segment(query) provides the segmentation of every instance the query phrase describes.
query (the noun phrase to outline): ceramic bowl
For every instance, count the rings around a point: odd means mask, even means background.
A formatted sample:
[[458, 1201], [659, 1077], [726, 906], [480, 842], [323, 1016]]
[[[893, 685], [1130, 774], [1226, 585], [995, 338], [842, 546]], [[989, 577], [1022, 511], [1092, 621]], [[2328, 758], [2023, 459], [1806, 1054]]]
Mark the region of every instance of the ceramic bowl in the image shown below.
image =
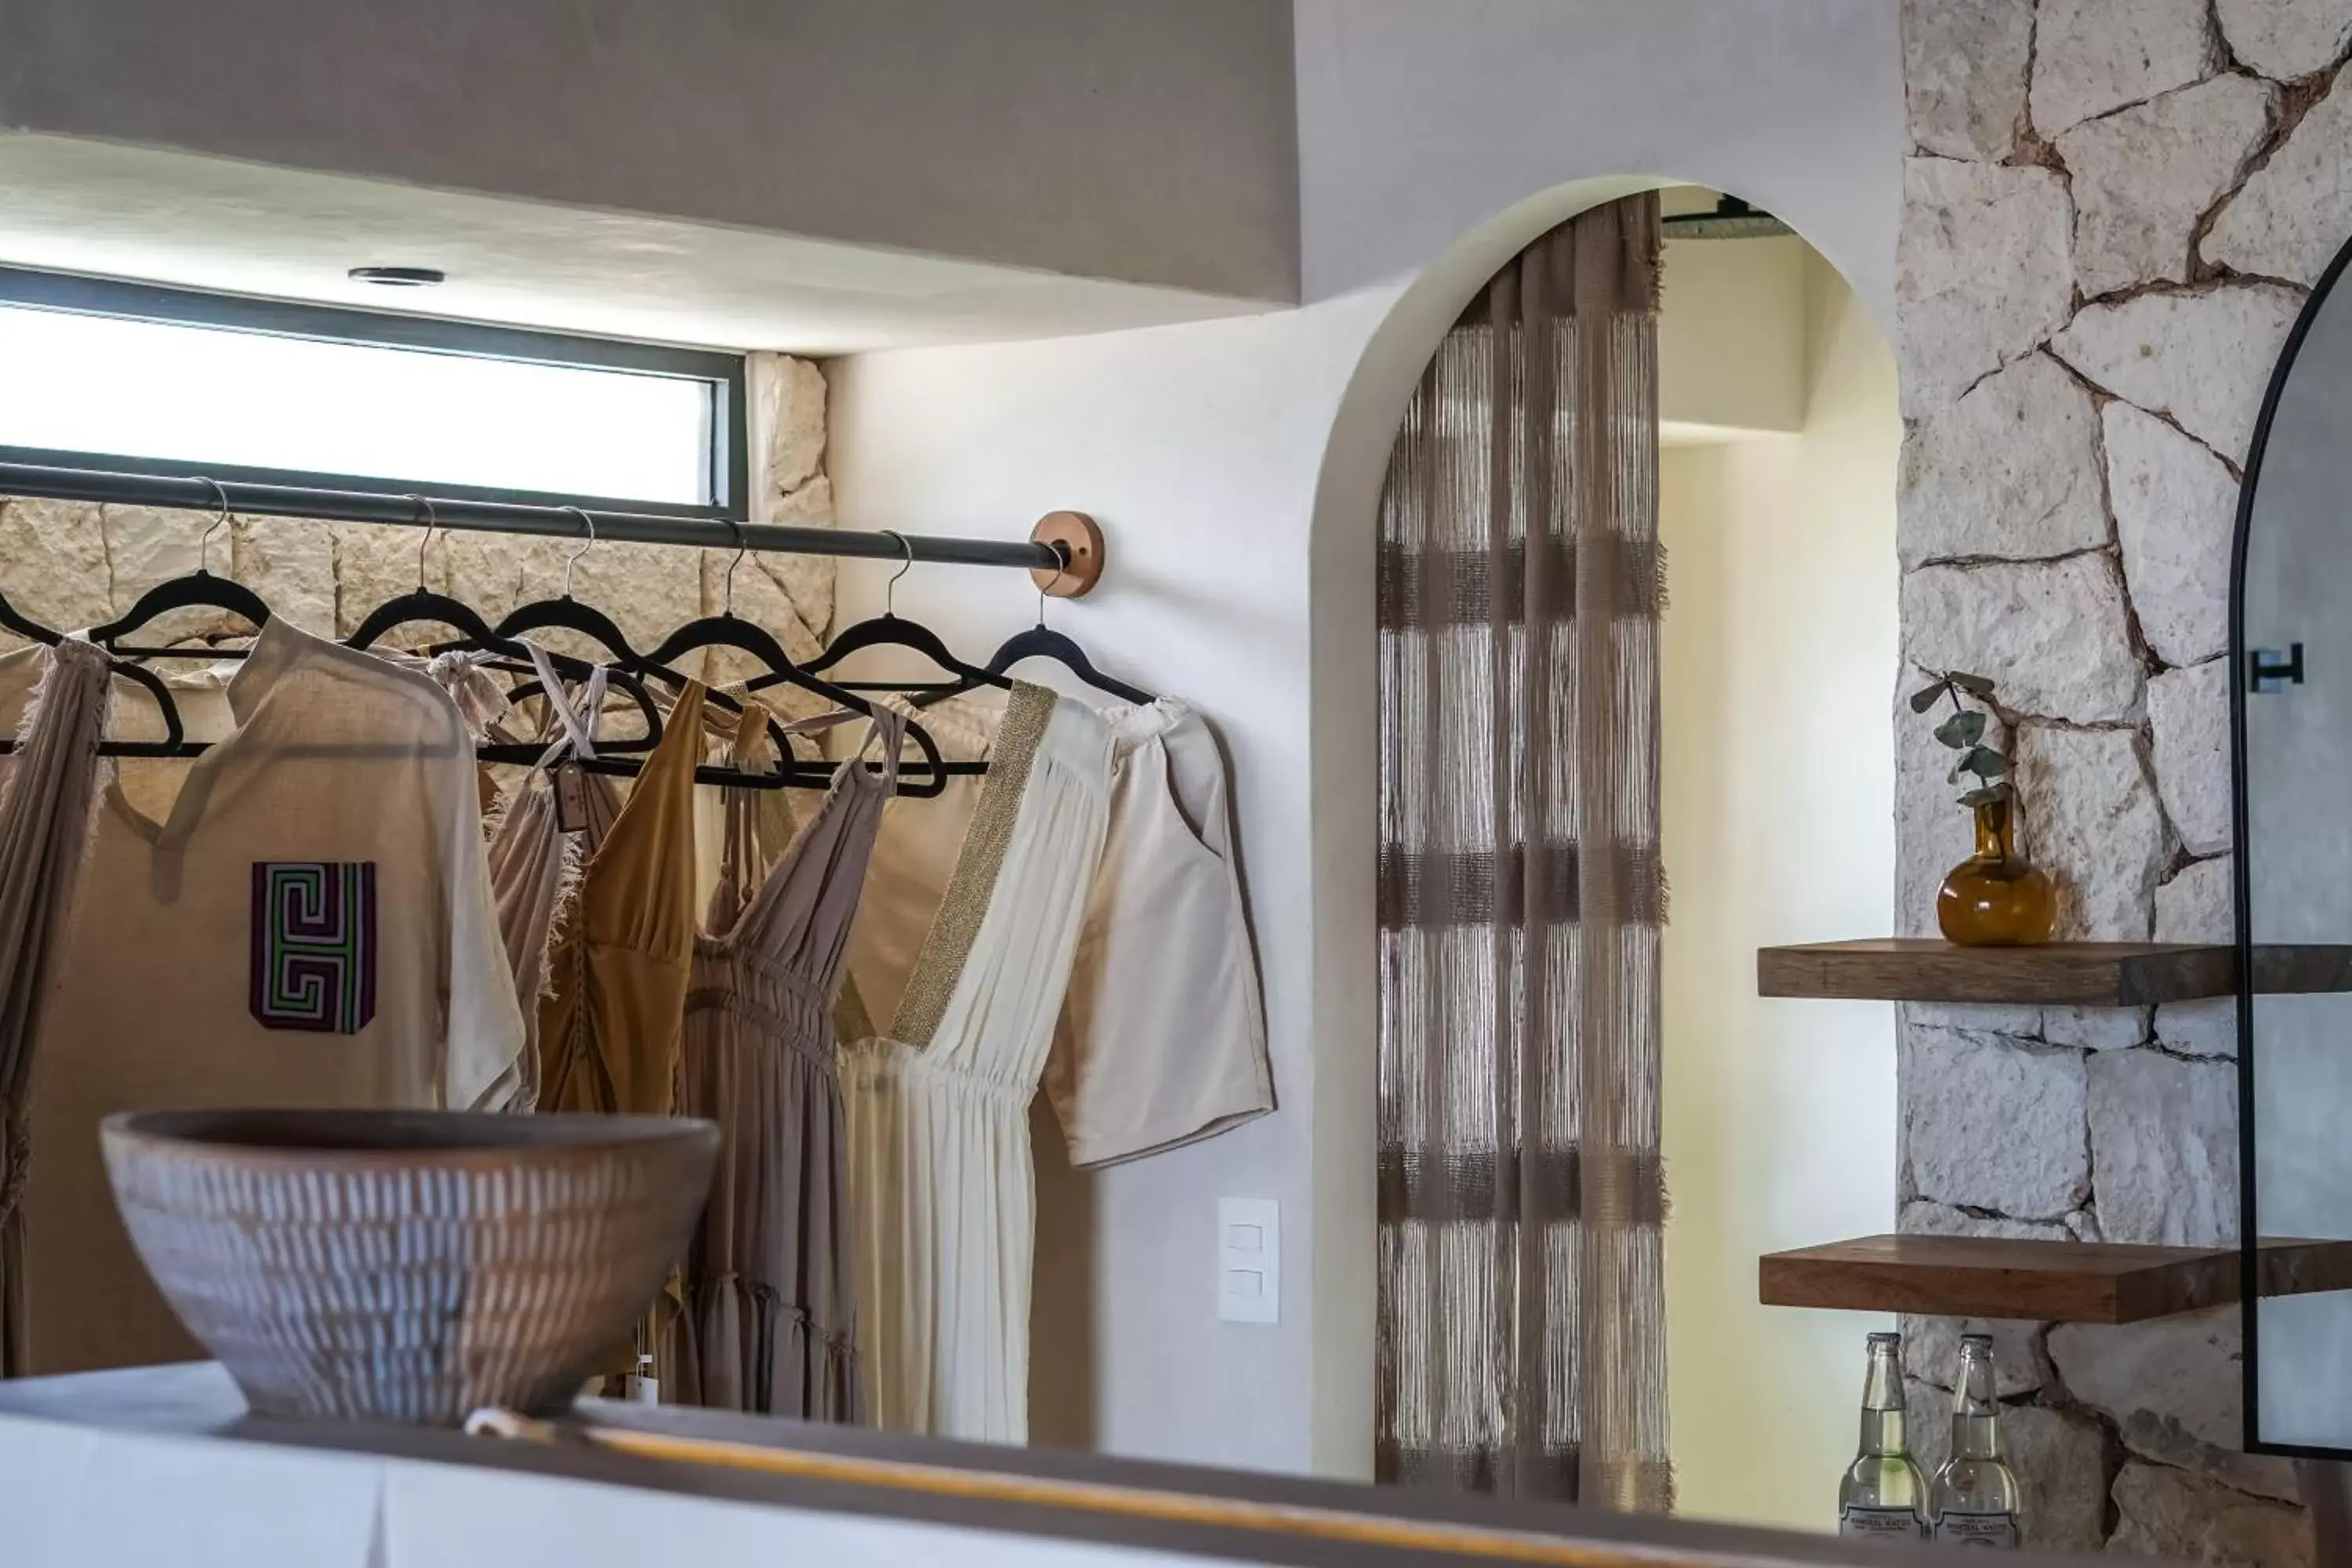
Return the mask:
[[109, 1116], [100, 1133], [115, 1198], [142, 1263], [191, 1332], [226, 1365], [257, 1415], [455, 1426], [481, 1405], [553, 1414], [619, 1349], [683, 1252], [709, 1188], [720, 1135], [710, 1122], [654, 1117], [522, 1116], [415, 1111], [257, 1110], [145, 1112]]

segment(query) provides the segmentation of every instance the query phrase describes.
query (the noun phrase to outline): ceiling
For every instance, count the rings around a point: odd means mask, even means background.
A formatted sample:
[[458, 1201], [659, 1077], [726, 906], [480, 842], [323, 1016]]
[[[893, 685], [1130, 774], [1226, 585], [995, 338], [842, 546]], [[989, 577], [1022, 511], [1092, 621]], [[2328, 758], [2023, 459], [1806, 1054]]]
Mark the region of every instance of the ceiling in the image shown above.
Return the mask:
[[[531, 203], [53, 135], [0, 132], [0, 263], [269, 297], [347, 304], [609, 336], [729, 349], [782, 349], [815, 355], [1118, 330], [1267, 310], [1268, 302], [674, 219]], [[358, 265], [429, 266], [449, 275], [441, 287], [394, 290], [348, 280], [346, 269]]]

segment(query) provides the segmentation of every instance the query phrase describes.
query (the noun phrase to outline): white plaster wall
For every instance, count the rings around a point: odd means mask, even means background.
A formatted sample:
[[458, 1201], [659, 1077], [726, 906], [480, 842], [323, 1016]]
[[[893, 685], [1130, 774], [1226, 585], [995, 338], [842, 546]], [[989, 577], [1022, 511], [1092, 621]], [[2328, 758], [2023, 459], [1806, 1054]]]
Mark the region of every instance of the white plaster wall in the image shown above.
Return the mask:
[[[1061, 1429], [1119, 1452], [1369, 1475], [1373, 1371], [1374, 704], [1372, 519], [1388, 448], [1412, 383], [1463, 301], [1516, 248], [1583, 205], [1672, 176], [1736, 192], [1780, 212], [1853, 276], [1874, 315], [1888, 318], [1900, 115], [1893, 8], [1867, 0], [1790, 6], [1660, 0], [1638, 8], [1507, 3], [1423, 6], [1384, 0], [1303, 0], [1297, 7], [1301, 178], [1310, 303], [1289, 313], [1044, 343], [915, 351], [835, 362], [832, 469], [842, 524], [1013, 535], [1055, 506], [1094, 510], [1111, 535], [1110, 576], [1094, 599], [1051, 612], [1103, 662], [1147, 687], [1188, 697], [1217, 721], [1234, 754], [1242, 846], [1265, 977], [1281, 1111], [1244, 1131], [1093, 1180], [1080, 1207], [1094, 1244], [1079, 1420]], [[1278, 1329], [1218, 1324], [1210, 1290], [1213, 1204], [1218, 1194], [1274, 1196], [1284, 1204], [1286, 1299]], [[1028, 621], [1035, 602], [1017, 579], [942, 570], [911, 574], [898, 599], [958, 646], [983, 649]], [[840, 616], [878, 608], [878, 572], [844, 569]]]
[[1662, 441], [1672, 446], [1718, 439], [1742, 432], [1799, 433], [1804, 426], [1808, 379], [1805, 295], [1810, 248], [1801, 238], [1783, 237], [1738, 240], [1668, 240], [1658, 336], [1658, 374]]
[[[1668, 1362], [1679, 1511], [1690, 1515], [1826, 1530], [1835, 1523], [1834, 1479], [1853, 1455], [1864, 1334], [1894, 1325], [1883, 1317], [1763, 1308], [1755, 1298], [1756, 1259], [1761, 1253], [1885, 1229], [1895, 1207], [1895, 1026], [1889, 1004], [1767, 1001], [1755, 994], [1756, 948], [1886, 931], [1893, 921], [1892, 737], [1886, 694], [1897, 660], [1895, 485], [1901, 435], [1893, 352], [1854, 295], [1819, 256], [1803, 251], [1791, 330], [1803, 350], [1800, 433], [1667, 450], [1661, 464], [1661, 536], [1668, 550], [1670, 595], [1663, 626], [1663, 841], [1674, 904], [1664, 937], [1664, 1151], [1673, 1205], [1667, 1234]], [[1692, 287], [1744, 265], [1774, 271], [1785, 240], [1668, 246], [1665, 327]], [[1676, 277], [1691, 251], [1704, 256], [1705, 278]]]

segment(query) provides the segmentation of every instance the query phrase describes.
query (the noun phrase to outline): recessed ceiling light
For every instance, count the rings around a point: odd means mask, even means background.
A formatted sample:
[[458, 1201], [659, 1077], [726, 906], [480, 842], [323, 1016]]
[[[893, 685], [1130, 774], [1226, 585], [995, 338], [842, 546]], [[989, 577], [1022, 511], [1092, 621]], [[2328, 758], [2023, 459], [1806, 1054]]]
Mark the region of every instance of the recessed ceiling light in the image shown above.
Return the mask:
[[353, 280], [390, 287], [425, 287], [438, 284], [446, 280], [446, 272], [435, 268], [398, 266], [362, 266], [350, 268], [347, 276]]

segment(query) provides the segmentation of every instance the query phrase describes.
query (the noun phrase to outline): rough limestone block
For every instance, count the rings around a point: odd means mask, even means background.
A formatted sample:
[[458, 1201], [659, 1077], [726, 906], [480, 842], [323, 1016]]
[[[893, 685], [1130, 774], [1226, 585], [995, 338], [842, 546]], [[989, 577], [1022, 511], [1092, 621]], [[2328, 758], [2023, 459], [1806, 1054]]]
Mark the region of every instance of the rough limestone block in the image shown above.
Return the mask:
[[5, 592], [11, 605], [25, 616], [59, 631], [85, 629], [110, 620], [114, 613], [108, 592], [110, 575], [100, 509], [95, 504], [18, 498], [0, 501], [0, 561], [6, 563]]
[[753, 521], [780, 521], [769, 509], [788, 493], [806, 484], [819, 470], [826, 441], [826, 384], [819, 368], [810, 362], [778, 353], [756, 353], [746, 357], [746, 393], [754, 458], [752, 476]]
[[2042, 560], [2105, 546], [2112, 537], [2102, 499], [2096, 410], [2084, 385], [2048, 355], [2035, 353], [1982, 380], [1948, 409], [1914, 423], [1906, 433], [1897, 492], [1900, 556], [1906, 570], [1932, 562], [1979, 559]]
[[[163, 582], [194, 572], [201, 563], [224, 574], [231, 569], [233, 551], [231, 530], [219, 524], [217, 513], [110, 504], [100, 509], [110, 570], [110, 596], [116, 615], [125, 613], [142, 595]], [[200, 543], [208, 531], [212, 535], [208, 563]]]
[[2114, 1241], [2179, 1246], [2219, 1247], [2235, 1244], [2238, 1215], [2236, 1069], [2227, 1061], [2184, 1061], [2154, 1050], [2099, 1053], [2088, 1061], [2088, 1112], [2093, 1173], [2102, 1226]]
[[[428, 540], [420, 530], [357, 523], [332, 524], [337, 586], [336, 636], [350, 636], [378, 605], [417, 588], [422, 551], [427, 587], [443, 587], [431, 574], [446, 565], [438, 537]], [[395, 630], [383, 647], [415, 647], [444, 638], [447, 634], [437, 626], [422, 623]]]
[[2058, 903], [2055, 936], [2060, 940], [2145, 941], [2152, 927], [2154, 892], [2171, 859], [2170, 845], [2137, 731], [2126, 730], [2077, 730], [2038, 725], [2020, 727], [2012, 746], [2024, 827], [2022, 848], [2053, 879]]
[[2053, 351], [2096, 385], [2145, 409], [2170, 416], [2184, 429], [2232, 462], [2242, 462], [2275, 362], [2305, 296], [2299, 290], [2272, 283], [2250, 283], [2148, 294], [2085, 307], [2053, 342]]
[[446, 582], [447, 593], [474, 606], [494, 626], [521, 602], [525, 561], [545, 547], [542, 542], [514, 535], [489, 532], [446, 533], [433, 542], [428, 551], [428, 582]]
[[272, 609], [273, 615], [319, 637], [337, 635], [334, 525], [314, 520], [266, 517], [238, 517], [234, 521], [230, 557], [236, 580], [254, 589]]
[[2155, 941], [2175, 942], [2229, 942], [2234, 938], [2232, 858], [2226, 854], [2184, 866], [2157, 890]]
[[2284, 142], [2221, 211], [2201, 246], [2204, 259], [2244, 274], [2314, 284], [2352, 229], [2352, 174], [2347, 174], [2352, 155], [2352, 91], [2340, 73], [2326, 96], [2307, 112]]
[[2242, 1453], [2242, 1346], [2238, 1309], [2232, 1307], [2123, 1326], [2061, 1324], [2048, 1337], [2048, 1352], [2074, 1398], [2100, 1411], [2114, 1422], [2128, 1448], [2144, 1458], [2189, 1469], [2243, 1490], [2294, 1502], [2300, 1498], [2290, 1462]]
[[[2050, 1221], [2031, 1221], [1975, 1215], [1945, 1204], [1921, 1200], [1903, 1204], [1898, 1217], [1897, 1227], [1899, 1234], [2064, 1241], [2072, 1238], [2064, 1224]], [[1913, 1373], [1948, 1384], [1949, 1375], [1914, 1364]]]
[[2123, 571], [2144, 637], [2160, 660], [2184, 667], [2216, 658], [2227, 647], [2230, 570], [2240, 484], [2210, 450], [2163, 421], [2125, 402], [2115, 401], [2102, 411], [2109, 479]]
[[2024, 122], [2033, 29], [2033, 0], [1913, 0], [1903, 6], [1904, 75], [1911, 137], [1919, 150], [1943, 157], [1999, 162], [2014, 151]]
[[2057, 148], [2069, 172], [2076, 213], [2074, 257], [2078, 287], [2089, 298], [2155, 281], [2187, 282], [2197, 225], [2216, 202], [2234, 189], [2267, 138], [2278, 92], [2270, 83], [2226, 74], [2075, 127], [2058, 139]]
[[1896, 285], [1903, 412], [1909, 417], [1927, 415], [1948, 406], [1975, 381], [2029, 352], [2065, 324], [2074, 301], [2071, 258], [2072, 208], [2063, 179], [2050, 169], [1916, 158], [1906, 162]]
[[2126, 1049], [2147, 1043], [2151, 1028], [2150, 1009], [2144, 1007], [2051, 1007], [2042, 1013], [2041, 1035], [2047, 1044], [2087, 1050]]
[[2164, 1005], [2157, 1009], [2154, 1026], [2157, 1044], [2175, 1054], [2204, 1058], [2235, 1058], [2238, 1049], [2237, 1000], [2233, 996]]
[[2229, 731], [2229, 660], [2218, 658], [2189, 668], [2165, 672], [2149, 680], [2147, 700], [2152, 737], [2152, 762], [2159, 794], [2172, 826], [2183, 847], [2193, 856], [2212, 856], [2229, 850], [2232, 826]]
[[2303, 1510], [2252, 1497], [2179, 1469], [2135, 1460], [2124, 1466], [2112, 1489], [2120, 1522], [2106, 1549], [2109, 1555], [2142, 1555], [2180, 1562], [2264, 1568], [2308, 1568], [2315, 1562], [2309, 1519]]
[[[838, 559], [821, 555], [771, 553], [752, 558], [790, 603], [798, 619], [810, 634], [821, 640], [829, 636], [833, 620]], [[831, 528], [835, 522], [830, 480], [821, 473], [779, 500], [769, 521], [782, 526]]]
[[1903, 1069], [1898, 1076], [1907, 1159], [1915, 1192], [1934, 1202], [2019, 1216], [2055, 1219], [2082, 1203], [2089, 1191], [2090, 1167], [2085, 1146], [2086, 1073], [2083, 1056], [1999, 1036], [1929, 1026], [1908, 1025], [1902, 1030]]
[[[2015, 1405], [2002, 1411], [2000, 1427], [2004, 1454], [2018, 1475], [2023, 1537], [2028, 1547], [2053, 1552], [2096, 1550], [2104, 1541], [2106, 1439], [2096, 1422], [2074, 1412], [2034, 1405]], [[1913, 1458], [1927, 1477], [1944, 1463], [1950, 1451], [1950, 1393], [1922, 1377], [1906, 1383], [1907, 1430]]]
[[2029, 100], [2033, 126], [2044, 139], [2052, 139], [2075, 124], [2202, 79], [2219, 66], [2219, 50], [2209, 23], [2208, 0], [2042, 0]]
[[2242, 63], [2273, 80], [2290, 81], [2332, 68], [2342, 62], [2352, 43], [2352, 0], [2218, 0], [2215, 11], [2229, 47]]
[[2000, 706], [2015, 714], [2086, 723], [2133, 721], [2142, 711], [2144, 674], [2130, 647], [2123, 583], [2111, 554], [2101, 551], [2051, 562], [1925, 567], [1906, 575], [1901, 588], [1906, 659], [1924, 669], [1969, 671], [1996, 681]]

